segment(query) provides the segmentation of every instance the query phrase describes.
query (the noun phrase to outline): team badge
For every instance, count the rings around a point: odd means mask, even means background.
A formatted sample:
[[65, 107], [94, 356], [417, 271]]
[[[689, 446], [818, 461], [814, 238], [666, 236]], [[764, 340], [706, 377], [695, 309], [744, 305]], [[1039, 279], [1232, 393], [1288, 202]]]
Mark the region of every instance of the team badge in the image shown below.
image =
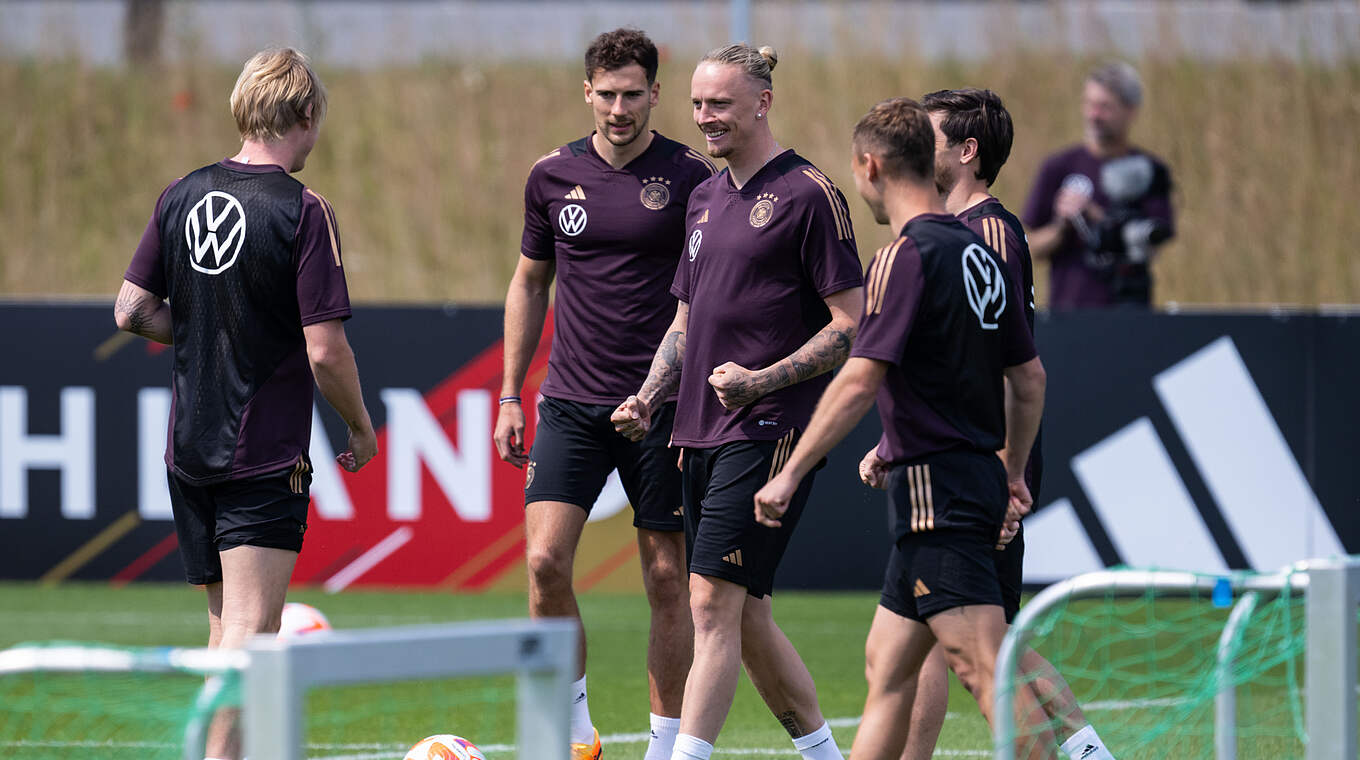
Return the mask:
[[[237, 259], [245, 238], [245, 214], [241, 204], [234, 196], [218, 191], [210, 191], [191, 208], [185, 223], [185, 234], [190, 253], [190, 263], [193, 269], [208, 275], [217, 275], [231, 267]], [[212, 254], [211, 260], [207, 255], [210, 250]]]
[[535, 474], [535, 462], [532, 460], [528, 462], [526, 470], [525, 489], [530, 488], [534, 480]]
[[750, 212], [749, 219], [750, 225], [754, 228], [759, 228], [764, 226], [769, 223], [773, 215], [774, 203], [779, 199], [771, 193], [763, 193], [757, 196], [757, 201]]
[[689, 238], [688, 247], [690, 261], [694, 261], [699, 253], [702, 241], [702, 230], [696, 228]]
[[640, 199], [643, 206], [651, 210], [662, 210], [669, 202], [670, 198], [669, 185], [670, 181], [660, 177], [649, 177], [645, 182], [640, 194]]
[[585, 230], [587, 222], [587, 213], [583, 206], [573, 203], [565, 206], [561, 209], [558, 215], [559, 226], [563, 234], [575, 237]]
[[978, 318], [982, 330], [996, 330], [999, 326], [999, 320], [1006, 307], [1005, 276], [995, 258], [979, 245], [970, 243], [962, 253], [963, 284], [969, 306]]

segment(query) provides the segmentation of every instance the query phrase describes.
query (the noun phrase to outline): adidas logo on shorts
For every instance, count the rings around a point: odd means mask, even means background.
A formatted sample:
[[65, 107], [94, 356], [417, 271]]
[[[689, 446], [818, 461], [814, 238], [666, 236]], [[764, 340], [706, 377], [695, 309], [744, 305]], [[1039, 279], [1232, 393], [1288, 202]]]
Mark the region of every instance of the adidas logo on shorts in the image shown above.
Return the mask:
[[743, 564], [740, 548], [722, 557], [722, 561], [741, 567]]
[[927, 595], [931, 593], [928, 587], [924, 584], [922, 580], [918, 579], [914, 586], [914, 597], [918, 598]]

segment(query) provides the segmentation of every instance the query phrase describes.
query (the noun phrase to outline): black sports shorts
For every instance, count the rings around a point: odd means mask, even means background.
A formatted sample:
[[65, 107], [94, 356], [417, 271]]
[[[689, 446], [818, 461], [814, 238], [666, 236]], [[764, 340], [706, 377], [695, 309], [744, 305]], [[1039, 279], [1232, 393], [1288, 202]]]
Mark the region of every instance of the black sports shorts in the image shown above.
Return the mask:
[[1016, 582], [1015, 605], [1018, 610], [1018, 577], [1020, 553], [996, 552], [995, 547], [1009, 497], [1004, 467], [997, 455], [987, 452], [952, 451], [933, 454], [894, 468], [889, 474], [888, 496], [896, 516], [897, 538], [886, 569], [880, 603], [892, 612], [922, 622], [937, 613], [959, 606], [994, 605], [1005, 607], [1000, 568], [1013, 561]]
[[686, 448], [684, 454], [684, 511], [689, 567], [690, 572], [723, 579], [744, 586], [750, 595], [759, 598], [772, 593], [775, 572], [804, 509], [813, 484], [815, 469], [802, 480], [778, 528], [768, 528], [755, 521], [753, 497], [785, 464], [797, 441], [797, 431], [792, 431], [779, 441], [736, 441], [710, 449]]
[[219, 552], [245, 545], [300, 551], [306, 526], [312, 470], [305, 453], [293, 466], [264, 475], [198, 486], [182, 480], [172, 472], [167, 475], [179, 548], [188, 583], [198, 585], [221, 582], [222, 574]]
[[649, 431], [642, 441], [633, 442], [616, 431], [609, 418], [616, 407], [545, 397], [538, 404], [538, 421], [526, 473], [525, 502], [552, 501], [574, 504], [589, 512], [599, 495], [610, 472], [617, 467], [625, 493], [634, 509], [634, 527], [662, 531], [682, 531], [680, 471], [677, 466], [678, 450], [669, 447], [675, 409], [675, 403], [664, 404], [653, 414]]

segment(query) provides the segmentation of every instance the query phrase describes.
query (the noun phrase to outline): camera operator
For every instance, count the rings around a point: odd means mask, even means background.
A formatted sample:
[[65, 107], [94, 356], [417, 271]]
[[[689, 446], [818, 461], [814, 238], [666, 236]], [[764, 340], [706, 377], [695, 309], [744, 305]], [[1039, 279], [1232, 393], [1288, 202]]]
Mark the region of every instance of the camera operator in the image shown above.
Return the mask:
[[1135, 68], [1124, 62], [1110, 62], [1094, 70], [1086, 79], [1082, 101], [1085, 142], [1049, 156], [1040, 169], [1022, 214], [1034, 258], [1050, 260], [1049, 308], [1066, 309], [1129, 305], [1148, 307], [1151, 302], [1150, 262], [1156, 248], [1174, 235], [1170, 172], [1164, 162], [1129, 143], [1129, 132], [1142, 100], [1142, 86]]

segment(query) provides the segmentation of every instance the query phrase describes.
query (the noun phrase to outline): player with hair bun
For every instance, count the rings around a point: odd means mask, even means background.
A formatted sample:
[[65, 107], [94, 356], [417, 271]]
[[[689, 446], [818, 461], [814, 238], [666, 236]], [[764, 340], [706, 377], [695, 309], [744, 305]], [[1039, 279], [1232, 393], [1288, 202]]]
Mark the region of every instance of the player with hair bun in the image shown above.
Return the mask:
[[689, 673], [673, 760], [707, 760], [730, 708], [742, 666], [806, 760], [841, 760], [842, 756], [821, 712], [811, 674], [772, 617], [773, 577], [812, 487], [813, 475], [801, 478], [791, 511], [780, 527], [763, 527], [754, 520], [752, 495], [783, 467], [832, 371], [848, 356], [862, 302], [862, 274], [845, 199], [828, 178], [807, 160], [776, 143], [768, 123], [773, 100], [771, 71], [778, 60], [773, 49], [734, 43], [703, 56], [692, 77], [692, 112], [711, 156], [726, 159], [727, 168], [691, 193], [686, 219], [686, 246], [670, 292], [680, 299], [674, 319], [655, 356], [647, 380], [613, 414], [618, 430], [633, 439], [647, 434], [660, 401], [679, 390], [672, 441], [683, 449], [684, 514], [690, 573], [690, 605], [695, 627], [694, 662]]

